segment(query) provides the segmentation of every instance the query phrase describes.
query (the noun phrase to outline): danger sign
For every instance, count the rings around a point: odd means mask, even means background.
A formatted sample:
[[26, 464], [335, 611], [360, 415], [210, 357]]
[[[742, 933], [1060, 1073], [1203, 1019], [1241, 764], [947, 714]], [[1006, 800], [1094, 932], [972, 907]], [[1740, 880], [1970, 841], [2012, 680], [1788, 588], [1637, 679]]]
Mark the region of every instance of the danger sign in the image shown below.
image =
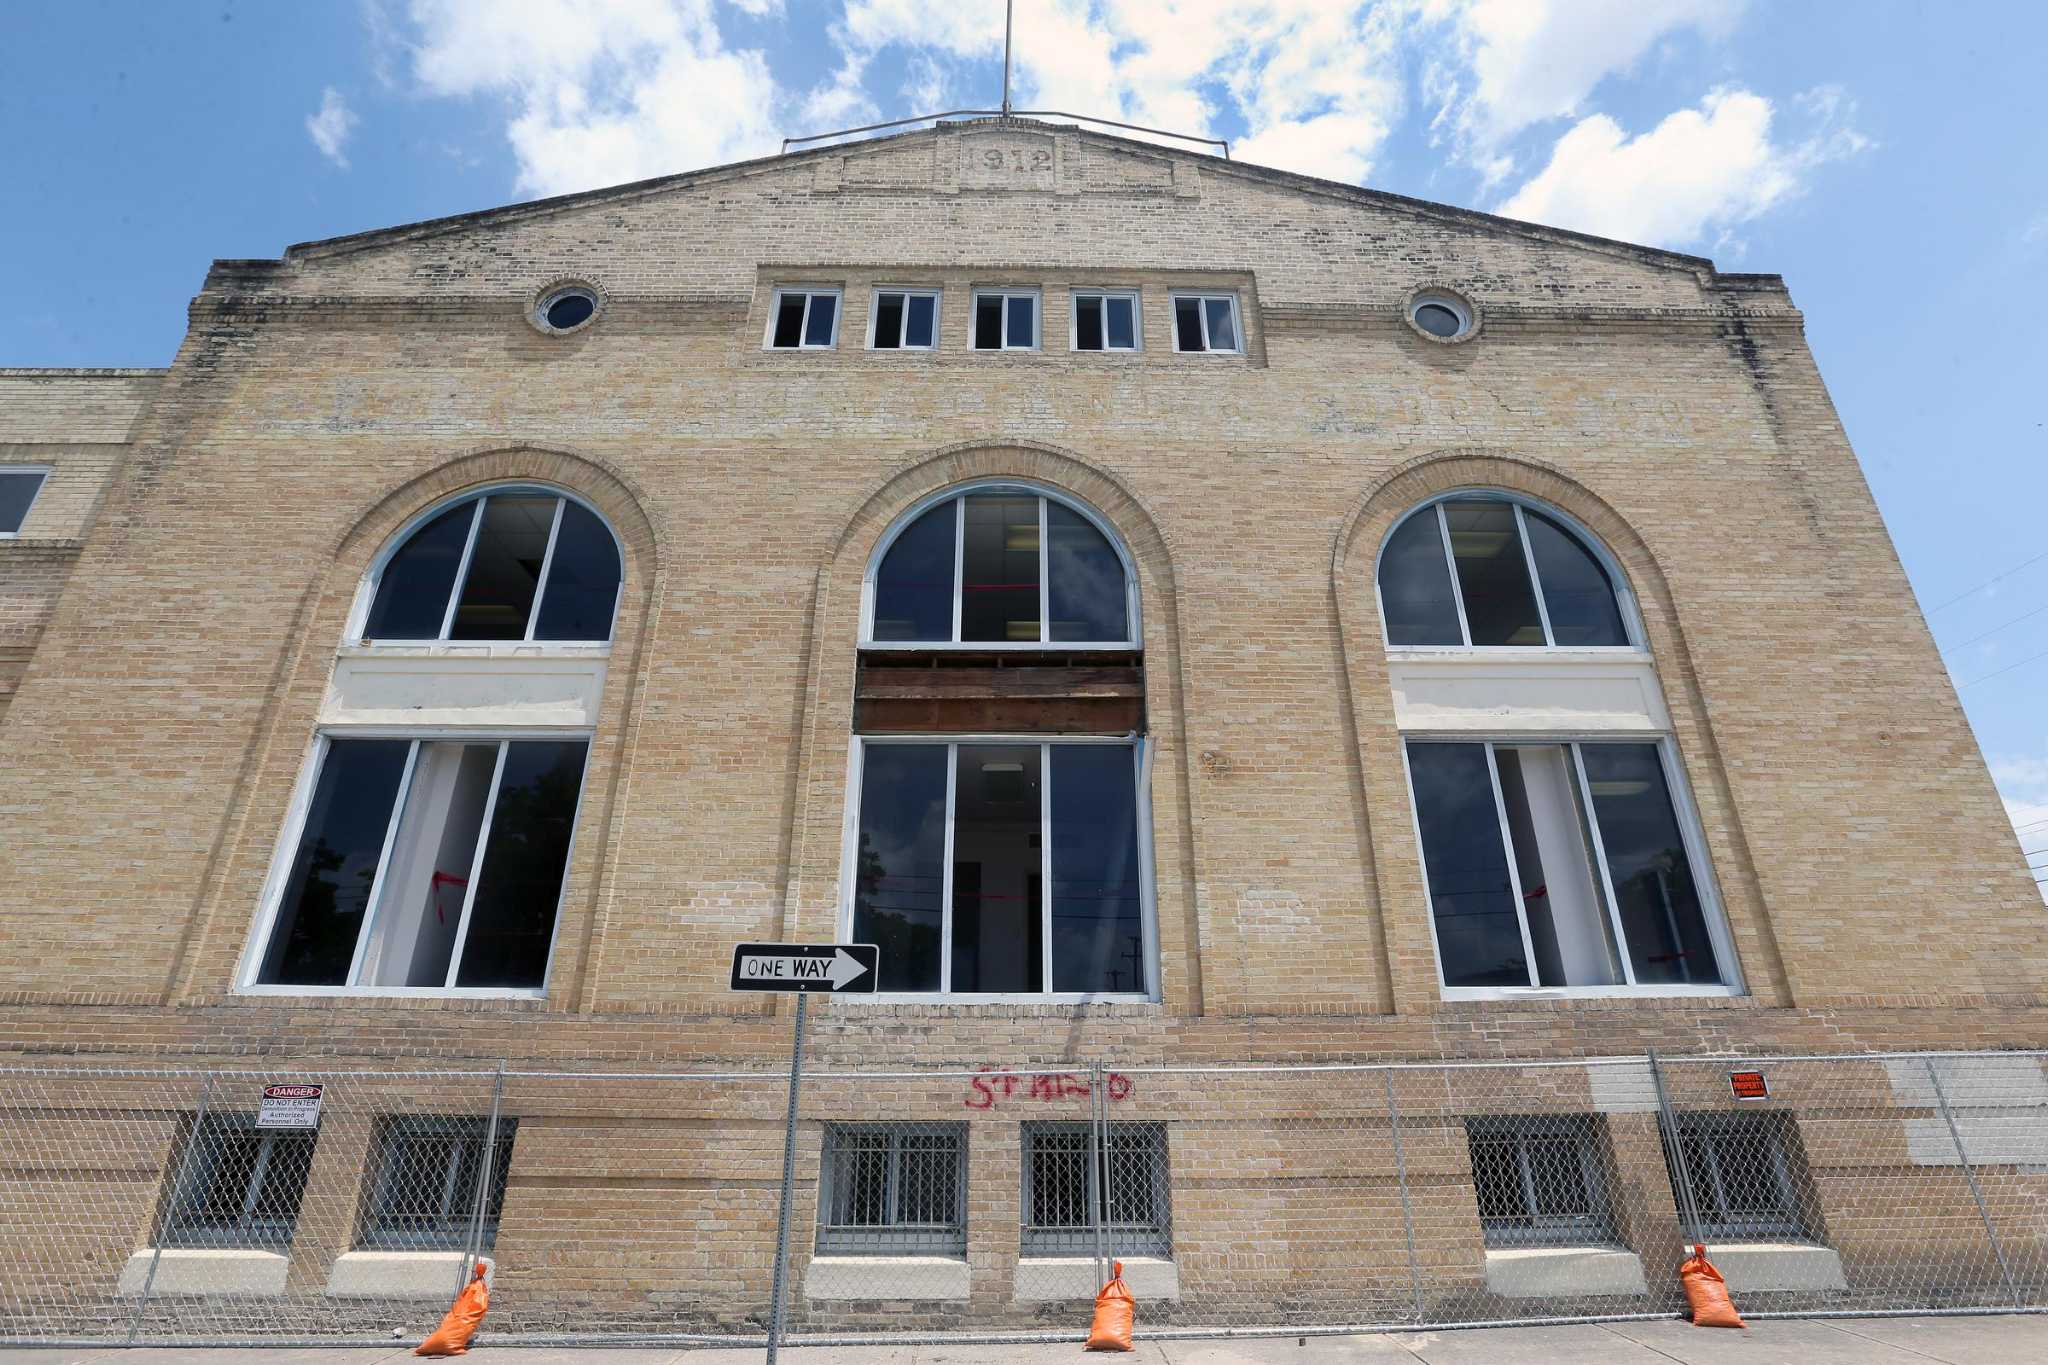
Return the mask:
[[1730, 1073], [1731, 1090], [1735, 1098], [1739, 1100], [1769, 1099], [1769, 1091], [1765, 1075], [1760, 1071], [1738, 1071]]
[[323, 1087], [316, 1084], [280, 1084], [263, 1087], [256, 1123], [257, 1128], [309, 1129], [318, 1127]]

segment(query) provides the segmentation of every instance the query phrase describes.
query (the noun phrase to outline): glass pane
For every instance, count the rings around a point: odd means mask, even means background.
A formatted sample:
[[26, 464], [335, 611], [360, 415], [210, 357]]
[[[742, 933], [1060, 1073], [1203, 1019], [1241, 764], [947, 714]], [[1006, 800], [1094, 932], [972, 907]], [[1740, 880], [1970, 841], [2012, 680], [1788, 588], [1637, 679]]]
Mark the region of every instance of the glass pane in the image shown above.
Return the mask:
[[1075, 299], [1076, 348], [1083, 350], [1101, 350], [1104, 344], [1103, 309], [1104, 300], [1098, 296], [1083, 296]]
[[1189, 352], [1198, 352], [1204, 350], [1201, 326], [1201, 301], [1194, 299], [1175, 299], [1175, 329], [1177, 350]]
[[1556, 646], [1624, 646], [1629, 643], [1613, 586], [1604, 568], [1588, 547], [1556, 522], [1532, 510], [1524, 509], [1525, 522]]
[[1463, 329], [1463, 324], [1457, 313], [1441, 304], [1424, 303], [1415, 310], [1414, 318], [1418, 326], [1433, 336], [1446, 339], [1457, 336]]
[[1043, 989], [1042, 821], [1040, 751], [1037, 746], [962, 746], [958, 750], [953, 858], [951, 988], [955, 992], [1037, 992]]
[[371, 937], [359, 975], [364, 983], [394, 986], [444, 986], [499, 752], [498, 743], [423, 742], [392, 846]]
[[841, 1226], [882, 1226], [888, 1222], [887, 1182], [889, 1158], [889, 1138], [886, 1130], [836, 1129], [829, 1131], [829, 1175], [832, 1198], [826, 1223]]
[[805, 346], [819, 347], [830, 346], [834, 341], [837, 304], [837, 297], [830, 294], [815, 294], [810, 296], [809, 310], [804, 335]]
[[899, 1224], [949, 1226], [958, 1222], [958, 1138], [954, 1134], [909, 1132], [900, 1138], [900, 1165], [897, 1174], [897, 1197], [896, 1220]]
[[1579, 803], [1578, 785], [1567, 748], [1557, 745], [1495, 746], [1495, 760], [1540, 984], [1548, 986], [1620, 984], [1623, 978]]
[[879, 988], [888, 991], [938, 991], [940, 984], [946, 792], [948, 751], [943, 744], [870, 744], [864, 745], [854, 892], [853, 939], [879, 946]]
[[1444, 507], [1472, 645], [1545, 645], [1541, 620], [1529, 579], [1525, 557], [1511, 504], [1488, 502], [1449, 502]]
[[910, 295], [907, 301], [907, 317], [903, 342], [906, 347], [931, 348], [935, 343], [936, 297], [929, 295]]
[[1452, 583], [1436, 509], [1426, 508], [1405, 520], [1388, 539], [1379, 567], [1379, 587], [1390, 645], [1436, 645], [1455, 646], [1463, 644]]
[[1028, 1149], [1030, 1198], [1027, 1212], [1030, 1226], [1041, 1228], [1080, 1228], [1089, 1226], [1088, 1187], [1089, 1134], [1084, 1130], [1038, 1128], [1028, 1131]]
[[1586, 744], [1581, 751], [1630, 959], [1638, 984], [1718, 983], [1722, 981], [1707, 928], [1703, 903], [1684, 847], [1656, 744]]
[[1036, 343], [1035, 320], [1036, 298], [1029, 296], [1009, 296], [1006, 301], [1006, 324], [1005, 343], [1010, 348], [1032, 348]]
[[947, 502], [931, 508], [897, 536], [877, 570], [872, 638], [879, 641], [950, 641], [953, 637], [954, 580], [958, 502]]
[[189, 1158], [191, 1175], [174, 1224], [174, 1241], [215, 1246], [240, 1240], [234, 1235], [243, 1220], [243, 1213], [261, 1157], [261, 1134], [239, 1121], [221, 1122], [209, 1119], [198, 1129]]
[[1471, 1164], [1480, 1217], [1484, 1222], [1504, 1224], [1508, 1229], [1528, 1227], [1531, 1216], [1517, 1152], [1517, 1143], [1511, 1135], [1499, 1132], [1474, 1132], [1470, 1139]]
[[801, 340], [805, 298], [803, 294], [783, 294], [779, 300], [774, 333], [773, 346], [780, 348], [793, 348], [798, 346]]
[[1142, 867], [1139, 853], [1134, 755], [1130, 746], [1120, 745], [1056, 745], [1052, 747], [1052, 922], [1053, 991], [1096, 993], [1137, 993], [1147, 989], [1141, 906]]
[[303, 831], [287, 878], [259, 980], [266, 985], [345, 985], [411, 743], [401, 740], [334, 740], [330, 744], [315, 785]]
[[519, 640], [525, 635], [559, 499], [553, 496], [495, 495], [487, 498], [450, 632], [450, 639]]
[[561, 330], [573, 328], [590, 318], [595, 310], [595, 303], [589, 296], [579, 293], [568, 293], [551, 302], [546, 311], [546, 320], [549, 326]]
[[362, 633], [365, 639], [411, 640], [439, 638], [462, 553], [477, 509], [475, 502], [465, 502], [442, 513], [420, 527], [386, 562]]
[[1531, 1137], [1527, 1144], [1530, 1173], [1536, 1196], [1536, 1213], [1545, 1219], [1583, 1221], [1589, 1217], [1591, 1209], [1579, 1143], [1570, 1136]]
[[479, 1145], [481, 1135], [451, 1126], [447, 1131], [395, 1128], [386, 1138], [372, 1218], [373, 1238], [381, 1244], [428, 1248], [458, 1244], [467, 1227], [467, 1211], [459, 1200], [450, 1175], [459, 1173], [463, 1147]]
[[876, 311], [873, 330], [873, 346], [877, 349], [891, 349], [900, 348], [904, 314], [904, 295], [895, 293], [887, 293], [876, 296]]
[[1209, 349], [1216, 351], [1235, 351], [1238, 347], [1232, 302], [1227, 299], [1216, 298], [1204, 300], [1208, 329]]
[[1047, 500], [1046, 507], [1049, 637], [1053, 641], [1122, 642], [1129, 638], [1125, 566], [1104, 534], [1084, 517], [1064, 505]]
[[1041, 640], [1038, 577], [1040, 565], [1039, 500], [1036, 496], [971, 496], [965, 499], [964, 541], [962, 550], [961, 641], [1034, 642]]
[[1106, 319], [1107, 344], [1110, 349], [1134, 349], [1136, 345], [1135, 301], [1125, 297], [1110, 297], [1103, 302]]
[[585, 741], [516, 741], [509, 744], [473, 897], [471, 919], [455, 984], [463, 986], [539, 989], [545, 975], [588, 747]]
[[12, 471], [0, 470], [0, 533], [18, 532], [46, 476], [44, 471]]
[[535, 630], [535, 640], [560, 641], [608, 641], [623, 571], [617, 544], [601, 518], [584, 506], [565, 499]]
[[1731, 1220], [1761, 1228], [1776, 1226], [1797, 1227], [1800, 1221], [1795, 1200], [1785, 1184], [1778, 1158], [1782, 1131], [1776, 1122], [1735, 1122], [1712, 1132], [1708, 1139], [1715, 1150], [1726, 1212]]
[[980, 295], [975, 300], [974, 344], [976, 349], [1000, 349], [1002, 345], [1003, 317], [1003, 297], [998, 295]]
[[1483, 744], [1408, 743], [1407, 750], [1444, 981], [1447, 986], [1523, 986], [1531, 983]]

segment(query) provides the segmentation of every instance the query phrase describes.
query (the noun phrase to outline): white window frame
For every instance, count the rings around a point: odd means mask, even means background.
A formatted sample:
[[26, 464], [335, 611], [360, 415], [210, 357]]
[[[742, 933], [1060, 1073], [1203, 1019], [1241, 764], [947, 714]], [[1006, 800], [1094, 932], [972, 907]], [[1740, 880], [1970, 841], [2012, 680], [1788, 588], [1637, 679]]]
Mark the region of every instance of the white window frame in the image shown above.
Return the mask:
[[[608, 518], [588, 500], [564, 488], [524, 481], [509, 481], [485, 485], [435, 503], [406, 521], [382, 548], [358, 586], [344, 634], [344, 647], [416, 652], [423, 647], [444, 647], [468, 654], [517, 653], [609, 654], [616, 631], [628, 560], [624, 545]], [[562, 518], [562, 505], [557, 506], [523, 641], [452, 640], [448, 637], [466, 580], [481, 520], [481, 504], [491, 496], [546, 496], [577, 503], [595, 516], [611, 537], [619, 555], [621, 575], [604, 641], [548, 641], [535, 639]], [[439, 634], [435, 639], [365, 639], [363, 633], [385, 571], [401, 549], [432, 520], [467, 502], [475, 505]]]
[[[775, 351], [827, 350], [836, 349], [844, 320], [844, 305], [843, 290], [840, 286], [791, 284], [776, 287], [772, 293], [763, 342], [763, 350]], [[802, 294], [805, 299], [797, 346], [781, 347], [775, 345], [776, 326], [784, 296]], [[831, 339], [822, 345], [807, 342], [812, 305], [816, 297], [830, 295], [835, 301]]]
[[[854, 923], [863, 761], [867, 746], [908, 744], [946, 747], [948, 763], [941, 900], [940, 989], [932, 991], [895, 991], [843, 997], [845, 1005], [923, 1003], [1015, 1005], [1022, 1004], [1157, 1003], [1161, 996], [1150, 785], [1152, 745], [1143, 735], [889, 734], [850, 737], [842, 832], [838, 925], [841, 941], [850, 941]], [[1143, 990], [1127, 992], [952, 992], [950, 988], [953, 912], [952, 859], [955, 825], [956, 777], [959, 747], [980, 745], [1031, 746], [1041, 749], [1040, 831], [1049, 833], [1052, 794], [1051, 745], [1111, 745], [1130, 748], [1135, 766], [1135, 814], [1140, 870], [1140, 918], [1146, 980]], [[1052, 839], [1041, 837], [1043, 915], [1050, 916]], [[1053, 981], [1052, 931], [1049, 922], [1041, 937], [1042, 981]]]
[[[1449, 654], [1521, 659], [1564, 655], [1614, 657], [1634, 655], [1648, 660], [1648, 646], [1636, 599], [1620, 566], [1598, 537], [1571, 515], [1540, 501], [1494, 489], [1461, 489], [1442, 493], [1414, 507], [1386, 531], [1375, 559], [1373, 581], [1384, 645], [1391, 656], [1443, 656]], [[1531, 586], [1545, 637], [1544, 645], [1472, 645], [1462, 588], [1451, 546], [1445, 506], [1452, 501], [1503, 503], [1513, 508]], [[1525, 509], [1536, 511], [1567, 529], [1594, 557], [1606, 573], [1629, 643], [1620, 646], [1556, 645], [1529, 535]], [[1399, 645], [1388, 640], [1387, 614], [1380, 579], [1385, 553], [1395, 534], [1412, 519], [1426, 515], [1435, 518], [1450, 580], [1463, 643], [1455, 645]]]
[[[484, 732], [440, 728], [324, 727], [316, 731], [295, 787], [262, 890], [260, 908], [236, 973], [235, 995], [459, 999], [543, 999], [551, 984], [562, 924], [562, 908], [568, 899], [584, 802], [588, 794], [594, 733], [590, 731], [492, 729]], [[468, 934], [478, 877], [494, 823], [496, 800], [510, 741], [583, 742], [586, 746], [584, 770], [574, 809], [542, 983], [538, 988], [366, 985], [357, 983], [380, 906], [383, 888], [422, 744], [439, 741], [500, 745], [445, 980], [451, 984], [459, 971]], [[265, 984], [257, 980], [277, 923], [285, 886], [303, 834], [315, 787], [334, 740], [404, 740], [412, 742], [396, 792], [345, 985]]]
[[[1070, 351], [1081, 352], [1078, 342], [1078, 314], [1081, 300], [1091, 298], [1104, 300], [1103, 334], [1105, 345], [1089, 350], [1087, 354], [1132, 354], [1144, 351], [1144, 334], [1141, 291], [1134, 289], [1088, 287], [1071, 289], [1069, 304], [1069, 337]], [[1127, 299], [1132, 307], [1133, 327], [1133, 345], [1128, 348], [1108, 345], [1107, 301], [1111, 299]]]
[[[1241, 304], [1236, 291], [1212, 291], [1180, 290], [1169, 293], [1169, 311], [1172, 330], [1172, 349], [1177, 356], [1209, 355], [1236, 356], [1247, 354], [1247, 344]], [[1234, 348], [1220, 349], [1210, 344], [1207, 302], [1213, 300], [1227, 300], [1231, 311], [1232, 324], [1238, 344]], [[1197, 310], [1200, 321], [1203, 346], [1200, 351], [1183, 350], [1179, 343], [1179, 324], [1178, 303], [1182, 301], [1198, 301], [1201, 305]]]
[[[904, 296], [905, 304], [896, 347], [882, 348], [924, 355], [938, 350], [942, 333], [943, 291], [939, 287], [877, 285], [871, 291], [866, 330], [866, 348], [874, 351], [878, 323], [879, 301], [882, 295], [895, 294]], [[929, 297], [933, 304], [933, 327], [931, 344], [923, 346], [910, 345], [902, 339], [907, 336], [908, 302], [911, 297]]]
[[[35, 474], [40, 476], [23, 510], [20, 526], [26, 526], [38, 501], [48, 485], [55, 466], [37, 463], [0, 463], [0, 478], [15, 475]], [[0, 530], [0, 540], [10, 540], [20, 538], [21, 532], [19, 527], [12, 530]]]
[[[1739, 961], [1674, 736], [1627, 733], [1401, 732], [1398, 736], [1413, 839], [1423, 886], [1422, 908], [1429, 927], [1441, 998], [1447, 1001], [1488, 1001], [1739, 996], [1747, 993]], [[1633, 964], [1622, 928], [1597, 817], [1586, 789], [1586, 776], [1577, 745], [1600, 744], [1655, 744], [1685, 851], [1700, 898], [1705, 925], [1722, 983], [1635, 985]], [[1409, 743], [1484, 744], [1515, 907], [1532, 984], [1526, 986], [1451, 986], [1444, 983], [1443, 960], [1408, 754]], [[1589, 852], [1623, 969], [1623, 984], [1549, 987], [1532, 983], [1537, 967], [1494, 754], [1498, 746], [1565, 746], [1570, 753], [1576, 788], [1592, 838]]]
[[[1044, 326], [1044, 312], [1042, 291], [1039, 287], [979, 286], [971, 290], [969, 321], [969, 349], [978, 351], [1035, 352], [1042, 350]], [[1003, 327], [1000, 347], [988, 348], [979, 346], [979, 302], [985, 298], [1000, 298], [1005, 300], [1002, 309]], [[1033, 335], [1029, 346], [1012, 346], [1008, 339], [1009, 298], [1029, 298], [1033, 303]]]
[[[1093, 508], [1053, 488], [1024, 481], [995, 479], [973, 481], [934, 492], [912, 504], [884, 531], [868, 561], [863, 578], [858, 647], [878, 651], [1050, 652], [1133, 651], [1142, 648], [1139, 580], [1134, 561], [1117, 530]], [[961, 641], [961, 588], [964, 548], [964, 499], [974, 496], [1027, 496], [1040, 498], [1040, 619], [1042, 636], [1049, 627], [1049, 587], [1045, 556], [1047, 552], [1045, 502], [1056, 502], [1090, 522], [1112, 546], [1124, 569], [1128, 637], [1118, 641], [1083, 642], [1051, 641]], [[879, 568], [898, 537], [927, 512], [952, 499], [963, 504], [956, 512], [952, 641], [877, 641], [873, 634]]]

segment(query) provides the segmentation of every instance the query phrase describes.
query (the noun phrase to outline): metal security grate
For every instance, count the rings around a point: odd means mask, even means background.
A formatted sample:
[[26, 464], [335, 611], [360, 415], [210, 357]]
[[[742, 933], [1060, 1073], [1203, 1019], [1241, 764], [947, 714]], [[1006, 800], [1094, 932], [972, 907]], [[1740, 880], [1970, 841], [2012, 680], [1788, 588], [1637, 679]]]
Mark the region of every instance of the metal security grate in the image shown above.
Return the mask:
[[847, 1124], [826, 1126], [817, 1246], [820, 1254], [965, 1254], [965, 1124], [946, 1124]]
[[1616, 1243], [1605, 1163], [1601, 1158], [1599, 1120], [1593, 1115], [1522, 1116], [1468, 1119], [1467, 1128], [1476, 1197], [1487, 1246], [1610, 1245]]
[[[464, 1249], [474, 1222], [479, 1180], [484, 1172], [488, 1125], [484, 1120], [441, 1117], [388, 1119], [381, 1141], [372, 1193], [361, 1240], [364, 1246], [410, 1249]], [[487, 1249], [494, 1244], [502, 1211], [516, 1120], [500, 1119], [489, 1163], [489, 1183], [484, 1204], [481, 1245]]]
[[1783, 1115], [1768, 1113], [1750, 1114], [1679, 1114], [1677, 1125], [1702, 1237], [1803, 1239], [1809, 1236], [1795, 1173], [1799, 1167], [1796, 1141]]
[[[1096, 1250], [1091, 1201], [1100, 1196], [1104, 1206], [1102, 1223], [1107, 1252], [1117, 1255], [1171, 1255], [1166, 1126], [1158, 1123], [1109, 1123], [1102, 1147], [1097, 1149], [1092, 1125], [1069, 1123], [1024, 1124], [1022, 1254], [1048, 1256], [1090, 1254]], [[1090, 1152], [1097, 1156], [1091, 1183]]]
[[291, 1244], [315, 1145], [312, 1134], [258, 1131], [250, 1114], [211, 1114], [188, 1125], [177, 1159], [170, 1165], [171, 1180], [159, 1225], [165, 1246], [284, 1250]]

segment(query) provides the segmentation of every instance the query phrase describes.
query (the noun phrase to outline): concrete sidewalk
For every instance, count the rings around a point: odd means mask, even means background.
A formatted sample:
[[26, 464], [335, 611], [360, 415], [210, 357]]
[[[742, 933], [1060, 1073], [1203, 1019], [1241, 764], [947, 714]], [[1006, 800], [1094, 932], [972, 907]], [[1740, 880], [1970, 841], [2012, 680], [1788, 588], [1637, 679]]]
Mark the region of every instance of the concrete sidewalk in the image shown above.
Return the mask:
[[[2021, 1365], [2048, 1361], [2048, 1317], [2011, 1315], [2000, 1317], [1933, 1317], [1759, 1322], [1746, 1331], [1702, 1329], [1677, 1321], [1391, 1333], [1359, 1336], [1144, 1343], [1128, 1356], [1089, 1355], [1076, 1346], [791, 1347], [782, 1354], [789, 1365], [1071, 1365], [1120, 1359], [1143, 1365], [1516, 1365], [1885, 1365]], [[0, 1365], [198, 1365], [202, 1362], [264, 1362], [268, 1365], [393, 1365], [415, 1359], [407, 1348], [271, 1349], [0, 1348]], [[494, 1347], [485, 1342], [463, 1359], [512, 1365], [755, 1365], [765, 1354], [759, 1349], [559, 1348]]]

